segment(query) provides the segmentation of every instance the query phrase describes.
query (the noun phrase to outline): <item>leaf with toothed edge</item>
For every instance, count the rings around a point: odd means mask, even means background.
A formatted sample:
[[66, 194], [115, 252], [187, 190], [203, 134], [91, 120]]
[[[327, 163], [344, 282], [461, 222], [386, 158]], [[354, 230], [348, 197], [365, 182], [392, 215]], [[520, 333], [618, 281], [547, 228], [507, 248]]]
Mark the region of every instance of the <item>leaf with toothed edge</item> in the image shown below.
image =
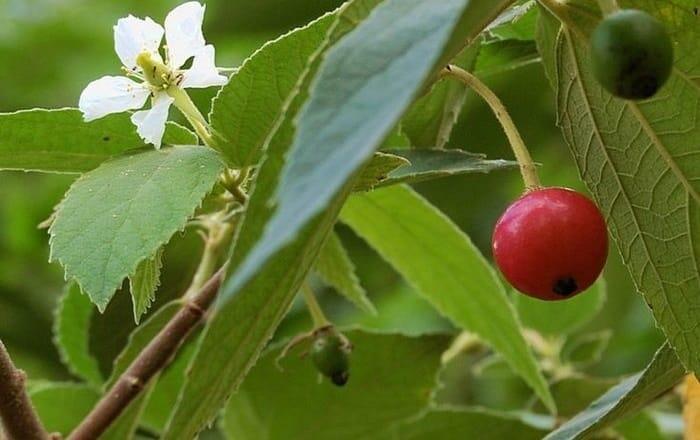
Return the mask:
[[588, 37], [598, 22], [600, 13], [585, 2], [552, 3], [555, 9], [541, 9], [537, 40], [547, 74], [556, 92], [559, 124], [582, 177], [608, 221], [608, 225], [637, 289], [649, 305], [658, 323], [685, 366], [694, 372], [700, 372], [700, 351], [693, 349], [700, 341], [700, 329], [695, 311], [700, 308], [700, 238], [698, 204], [700, 200], [700, 155], [697, 148], [700, 127], [697, 116], [700, 111], [700, 86], [693, 79], [699, 77], [700, 31], [693, 9], [695, 2], [687, 0], [624, 0], [620, 5], [646, 11], [662, 21], [674, 40], [675, 64], [670, 79], [651, 100], [625, 101], [612, 97], [595, 81], [589, 58]]
[[[265, 204], [263, 219], [272, 219], [257, 226], [246, 252], [238, 253], [240, 264], [232, 265], [231, 276], [222, 289], [217, 311], [207, 328], [198, 352], [190, 368], [190, 377], [163, 438], [191, 438], [214, 418], [230, 393], [236, 388], [252, 365], [284, 315], [332, 226], [343, 202], [351, 190], [360, 168], [370, 157], [397, 124], [404, 111], [444, 64], [462, 49], [466, 41], [472, 41], [492, 19], [512, 1], [448, 0], [437, 5], [415, 0], [386, 0], [366, 18], [373, 5], [367, 0], [347, 3], [343, 6], [344, 19], [338, 23], [336, 30], [343, 28], [341, 35], [357, 26], [328, 52], [304, 110], [298, 119], [298, 131], [278, 186], [276, 175], [287, 148], [286, 144], [262, 164], [261, 172], [272, 159], [274, 175], [270, 191], [255, 202]], [[284, 132], [287, 140], [293, 138], [293, 112], [277, 132]], [[319, 115], [334, 116], [335, 121], [318, 132]], [[276, 211], [272, 214], [269, 202], [278, 187]], [[249, 205], [250, 209], [261, 181], [257, 180]], [[348, 15], [354, 5], [359, 5], [364, 15], [355, 10], [351, 19]], [[293, 270], [289, 264], [290, 259], [300, 262]], [[306, 139], [316, 131], [319, 138]], [[326, 135], [335, 139], [328, 144]], [[224, 348], [220, 340], [228, 341]]]
[[208, 148], [193, 145], [146, 151], [115, 159], [84, 175], [73, 184], [57, 208], [54, 222], [50, 228], [50, 260], [60, 262], [64, 268], [66, 279], [74, 279], [102, 312], [127, 275], [134, 273], [139, 263], [150, 257], [178, 231], [185, 227], [187, 221], [213, 186], [223, 168], [217, 153]]
[[155, 298], [156, 291], [160, 284], [160, 275], [162, 267], [162, 256], [163, 250], [161, 247], [152, 258], [148, 258], [142, 261], [138, 266], [134, 274], [129, 275], [130, 291], [132, 299], [135, 322], [138, 324], [143, 314], [148, 310]]

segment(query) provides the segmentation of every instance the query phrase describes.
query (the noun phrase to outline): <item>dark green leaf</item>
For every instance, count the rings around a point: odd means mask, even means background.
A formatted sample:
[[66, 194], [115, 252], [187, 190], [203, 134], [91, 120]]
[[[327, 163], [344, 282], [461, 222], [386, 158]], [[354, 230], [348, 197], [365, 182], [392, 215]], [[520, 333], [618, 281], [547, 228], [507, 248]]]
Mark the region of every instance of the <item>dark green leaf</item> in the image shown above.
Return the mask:
[[368, 164], [363, 169], [355, 184], [354, 191], [367, 191], [372, 189], [380, 183], [388, 178], [389, 173], [401, 167], [410, 165], [410, 162], [402, 157], [392, 154], [380, 152], [376, 152]]
[[608, 346], [612, 333], [609, 329], [599, 332], [580, 335], [567, 340], [562, 349], [562, 360], [573, 365], [576, 369], [582, 369], [599, 362], [605, 350]]
[[222, 169], [222, 164], [215, 151], [204, 147], [184, 146], [149, 151], [112, 160], [87, 174], [73, 184], [56, 211], [56, 217], [50, 229], [51, 261], [58, 261], [64, 266], [66, 279], [75, 279], [100, 310], [104, 310], [116, 290], [128, 275], [133, 274], [141, 261], [152, 256], [175, 232], [184, 228], [188, 219], [214, 184]]
[[387, 150], [383, 152], [402, 157], [409, 161], [409, 165], [400, 167], [390, 172], [386, 179], [379, 182], [376, 186], [387, 186], [399, 183], [415, 183], [428, 180], [456, 175], [476, 173], [487, 173], [498, 170], [507, 169], [517, 169], [517, 162], [501, 160], [488, 160], [482, 155], [470, 153], [461, 150], [421, 149], [399, 149], [395, 150]]
[[[10, 113], [0, 114], [0, 170], [9, 169], [65, 173], [76, 173], [88, 171], [97, 167], [103, 162], [128, 150], [139, 148], [146, 145], [138, 135], [128, 113], [116, 114], [88, 123], [84, 122], [80, 111], [76, 109], [64, 109], [54, 110], [34, 109]], [[173, 123], [169, 123], [163, 140], [164, 144], [197, 144], [197, 137], [185, 128]]]

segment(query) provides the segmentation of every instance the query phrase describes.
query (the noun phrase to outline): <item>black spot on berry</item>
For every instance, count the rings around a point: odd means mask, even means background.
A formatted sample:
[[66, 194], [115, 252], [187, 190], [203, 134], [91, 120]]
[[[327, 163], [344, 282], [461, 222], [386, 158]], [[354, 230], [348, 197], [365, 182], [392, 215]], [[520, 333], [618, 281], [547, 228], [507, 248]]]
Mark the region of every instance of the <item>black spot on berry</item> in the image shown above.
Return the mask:
[[578, 289], [578, 285], [576, 281], [573, 277], [564, 277], [557, 280], [554, 284], [552, 289], [555, 294], [562, 296], [568, 296], [577, 291]]
[[341, 371], [343, 372], [338, 372], [333, 374], [330, 379], [335, 385], [340, 387], [344, 386], [347, 382], [349, 378], [349, 372], [347, 371]]
[[107, 142], [111, 140], [110, 136], [105, 136], [101, 139], [106, 142]]

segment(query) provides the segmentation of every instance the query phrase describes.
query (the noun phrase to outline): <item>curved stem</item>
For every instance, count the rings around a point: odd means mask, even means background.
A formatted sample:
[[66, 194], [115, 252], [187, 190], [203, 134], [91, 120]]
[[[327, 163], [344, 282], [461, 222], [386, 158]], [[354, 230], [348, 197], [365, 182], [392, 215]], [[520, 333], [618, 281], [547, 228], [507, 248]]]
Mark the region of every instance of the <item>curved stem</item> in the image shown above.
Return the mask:
[[302, 288], [307, 307], [313, 320], [314, 328], [318, 328], [325, 327], [330, 325], [330, 321], [326, 317], [320, 305], [317, 300], [313, 291], [306, 282]]
[[537, 188], [541, 186], [536, 167], [525, 144], [508, 112], [503, 104], [493, 91], [476, 77], [470, 73], [456, 66], [451, 65], [443, 70], [443, 75], [450, 76], [462, 82], [473, 90], [482, 97], [491, 108], [501, 125], [508, 139], [517, 161], [520, 167], [521, 173], [527, 190]]
[[224, 222], [220, 222], [218, 218], [215, 218], [210, 221], [205, 221], [207, 231], [204, 242], [204, 248], [200, 262], [189, 287], [183, 296], [184, 300], [189, 300], [196, 295], [210, 278], [216, 269], [222, 244], [226, 241], [232, 229], [231, 225]]
[[2, 342], [0, 340], [0, 418], [2, 422], [2, 428], [0, 434], [4, 431], [10, 440], [48, 440], [49, 436], [38, 417], [26, 392], [25, 388], [26, 376], [22, 371], [16, 368]]

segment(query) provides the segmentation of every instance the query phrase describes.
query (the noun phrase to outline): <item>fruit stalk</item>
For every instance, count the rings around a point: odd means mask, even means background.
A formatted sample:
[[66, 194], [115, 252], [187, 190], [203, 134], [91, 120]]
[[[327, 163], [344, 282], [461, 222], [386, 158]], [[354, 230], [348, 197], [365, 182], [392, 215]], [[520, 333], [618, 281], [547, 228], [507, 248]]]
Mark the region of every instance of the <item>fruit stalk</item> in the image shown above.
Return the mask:
[[38, 417], [27, 394], [25, 389], [26, 375], [14, 365], [3, 343], [0, 340], [0, 418], [2, 422], [2, 431], [8, 436], [9, 440], [48, 440], [49, 436]]
[[449, 65], [443, 71], [443, 76], [450, 76], [460, 81], [480, 95], [490, 107], [501, 125], [508, 139], [520, 168], [526, 190], [533, 190], [541, 186], [536, 167], [524, 142], [517, 128], [504, 105], [493, 91], [475, 76], [465, 70], [453, 65]]
[[312, 318], [314, 326], [314, 328], [320, 328], [325, 327], [330, 325], [330, 321], [326, 317], [311, 288], [305, 283], [302, 289], [307, 307]]

